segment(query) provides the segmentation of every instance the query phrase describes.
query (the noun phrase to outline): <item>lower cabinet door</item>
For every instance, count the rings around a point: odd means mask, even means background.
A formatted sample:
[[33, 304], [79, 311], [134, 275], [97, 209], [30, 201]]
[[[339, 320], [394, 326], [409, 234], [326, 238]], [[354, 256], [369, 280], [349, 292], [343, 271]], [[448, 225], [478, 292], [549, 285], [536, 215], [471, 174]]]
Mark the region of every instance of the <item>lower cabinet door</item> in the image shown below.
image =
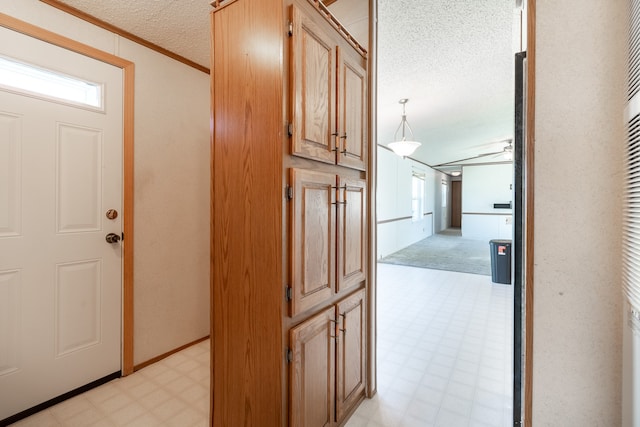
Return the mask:
[[357, 404], [364, 394], [366, 373], [365, 368], [366, 337], [366, 315], [365, 290], [363, 289], [338, 303], [337, 307], [339, 331], [339, 337], [337, 341], [336, 376], [336, 409], [338, 422], [340, 422], [353, 406]]
[[316, 427], [331, 426], [335, 424], [335, 334], [336, 330], [335, 307], [331, 306], [318, 314], [290, 330], [291, 361], [290, 366], [290, 427]]

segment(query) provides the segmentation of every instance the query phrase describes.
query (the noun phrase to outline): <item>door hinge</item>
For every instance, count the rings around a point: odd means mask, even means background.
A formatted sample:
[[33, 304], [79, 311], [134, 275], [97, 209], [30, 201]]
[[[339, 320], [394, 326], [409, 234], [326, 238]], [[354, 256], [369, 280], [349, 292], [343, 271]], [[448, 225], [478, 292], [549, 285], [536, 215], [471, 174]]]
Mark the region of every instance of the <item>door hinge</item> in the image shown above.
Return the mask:
[[124, 241], [124, 232], [122, 232], [121, 235], [121, 241]]
[[291, 363], [293, 360], [293, 353], [291, 349], [289, 348], [287, 348], [286, 351], [286, 359], [287, 363]]
[[286, 196], [287, 200], [292, 200], [293, 198], [293, 189], [291, 186], [287, 185], [285, 191]]
[[285, 290], [285, 297], [286, 301], [291, 301], [292, 299], [292, 288], [290, 287], [286, 287]]
[[288, 123], [287, 126], [287, 133], [289, 137], [292, 137], [293, 135], [294, 130], [293, 129], [293, 125], [292, 123]]
[[288, 35], [290, 38], [293, 34], [293, 23], [294, 22], [290, 21], [288, 23]]

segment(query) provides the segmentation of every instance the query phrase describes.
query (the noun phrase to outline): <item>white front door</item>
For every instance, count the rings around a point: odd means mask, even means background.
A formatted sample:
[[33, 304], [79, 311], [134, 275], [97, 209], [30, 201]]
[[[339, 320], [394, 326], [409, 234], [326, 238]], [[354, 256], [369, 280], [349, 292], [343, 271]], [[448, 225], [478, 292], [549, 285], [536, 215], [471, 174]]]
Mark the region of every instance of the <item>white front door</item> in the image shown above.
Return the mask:
[[[120, 237], [122, 224], [122, 197], [123, 73], [121, 69], [6, 29], [2, 28], [0, 55], [84, 80], [103, 84], [104, 109], [91, 109], [0, 88], [0, 420], [121, 370], [122, 242], [106, 243], [105, 236], [110, 232]], [[115, 219], [107, 218], [106, 213], [111, 208], [119, 213]], [[0, 75], [0, 85], [7, 85]]]

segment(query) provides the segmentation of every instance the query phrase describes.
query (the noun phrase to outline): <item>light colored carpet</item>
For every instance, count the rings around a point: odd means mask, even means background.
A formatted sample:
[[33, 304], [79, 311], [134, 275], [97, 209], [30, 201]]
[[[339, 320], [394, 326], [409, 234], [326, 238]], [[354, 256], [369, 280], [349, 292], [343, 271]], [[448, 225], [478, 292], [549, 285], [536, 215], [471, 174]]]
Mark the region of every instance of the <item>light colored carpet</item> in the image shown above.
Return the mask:
[[410, 246], [381, 259], [379, 262], [400, 265], [484, 275], [491, 275], [490, 247], [488, 241], [475, 240], [462, 238], [459, 229], [448, 229], [433, 235]]

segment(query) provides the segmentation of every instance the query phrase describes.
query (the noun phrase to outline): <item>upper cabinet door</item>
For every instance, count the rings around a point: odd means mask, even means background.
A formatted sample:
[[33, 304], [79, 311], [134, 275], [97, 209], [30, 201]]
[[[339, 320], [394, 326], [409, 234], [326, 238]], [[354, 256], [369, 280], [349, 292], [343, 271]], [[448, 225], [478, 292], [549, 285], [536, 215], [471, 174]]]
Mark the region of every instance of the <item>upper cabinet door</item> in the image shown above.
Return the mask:
[[366, 70], [343, 49], [338, 49], [338, 155], [337, 164], [366, 171], [367, 159], [367, 79]]
[[291, 185], [293, 189], [293, 198], [290, 208], [291, 239], [290, 252], [291, 283], [292, 289], [291, 316], [296, 315], [331, 297], [335, 291], [335, 261], [336, 211], [335, 207], [336, 197], [336, 175], [295, 168], [291, 170]]
[[291, 109], [293, 130], [292, 139], [292, 154], [329, 163], [335, 163], [336, 127], [336, 42], [296, 7], [292, 6], [291, 10], [292, 30], [290, 55], [291, 91]]
[[337, 293], [356, 285], [365, 280], [366, 274], [367, 232], [367, 212], [366, 181], [357, 179], [349, 179], [340, 177], [339, 181], [338, 220], [338, 232]]

